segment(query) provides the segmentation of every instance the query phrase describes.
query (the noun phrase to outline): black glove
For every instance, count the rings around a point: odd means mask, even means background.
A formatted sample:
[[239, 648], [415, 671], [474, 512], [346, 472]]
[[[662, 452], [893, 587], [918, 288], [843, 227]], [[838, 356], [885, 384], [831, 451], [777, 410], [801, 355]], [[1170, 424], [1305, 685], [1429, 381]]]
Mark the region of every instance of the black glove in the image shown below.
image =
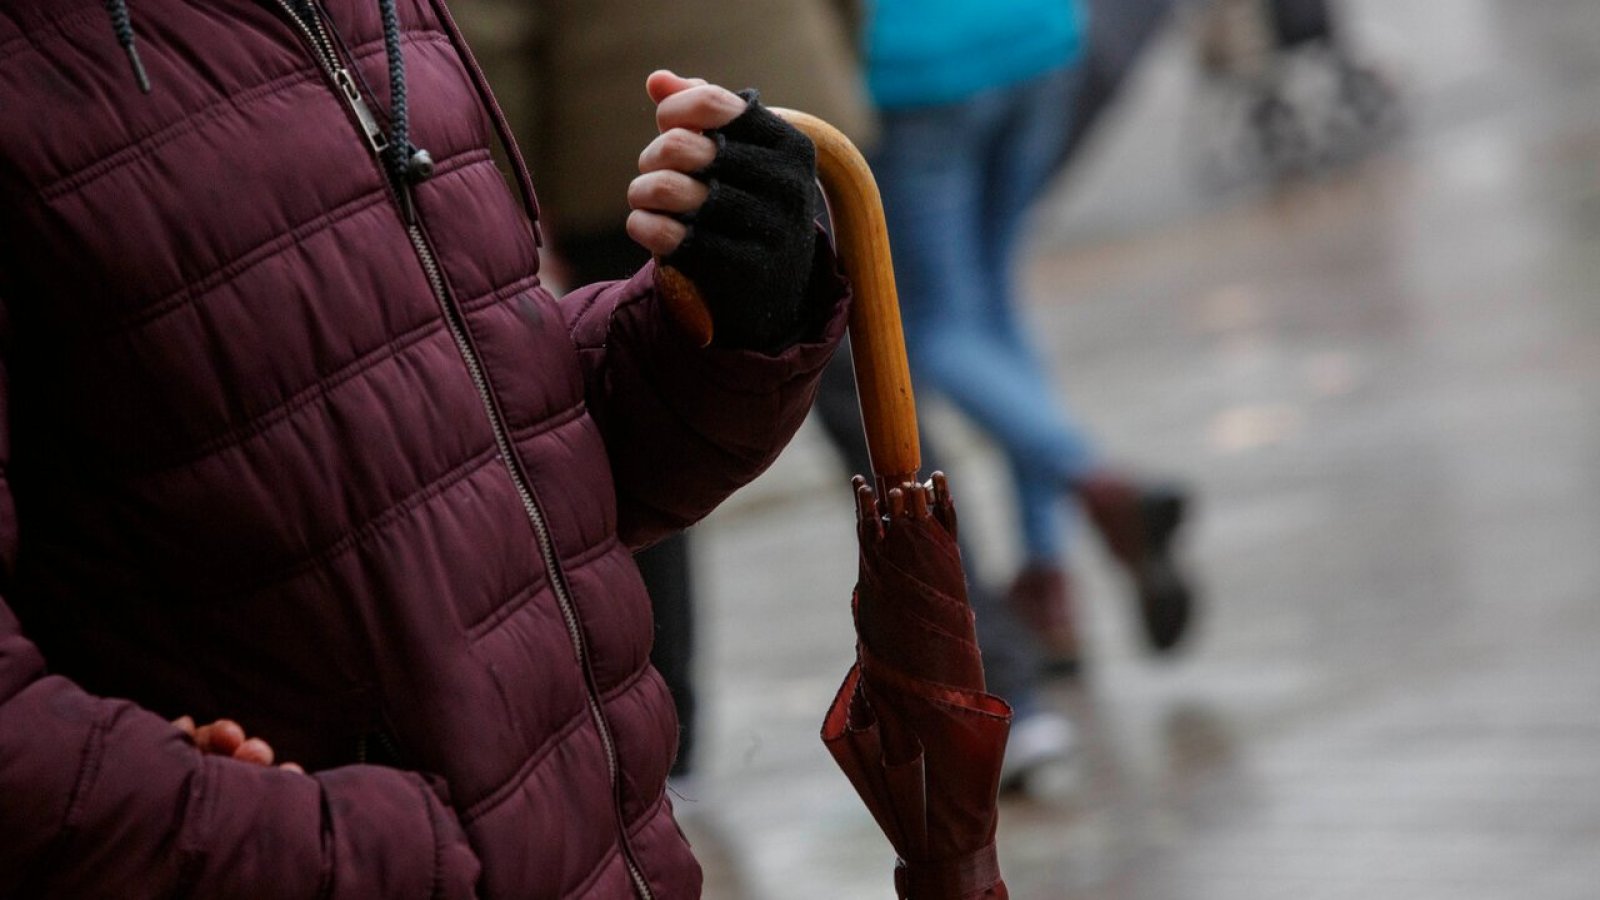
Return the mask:
[[816, 244], [815, 148], [811, 140], [760, 104], [755, 90], [740, 91], [747, 109], [724, 127], [705, 133], [717, 143], [717, 153], [711, 164], [693, 176], [709, 185], [709, 196], [696, 212], [681, 217], [689, 231], [681, 246], [663, 261], [689, 277], [698, 286], [713, 319], [713, 346], [775, 353], [799, 341], [817, 317], [809, 290]]

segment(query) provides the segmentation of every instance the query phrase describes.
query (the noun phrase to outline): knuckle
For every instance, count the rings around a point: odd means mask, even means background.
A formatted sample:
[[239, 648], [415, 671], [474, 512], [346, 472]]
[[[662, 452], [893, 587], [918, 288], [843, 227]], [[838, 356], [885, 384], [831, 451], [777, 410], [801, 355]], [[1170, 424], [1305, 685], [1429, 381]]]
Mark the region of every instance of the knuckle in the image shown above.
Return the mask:
[[736, 109], [742, 109], [744, 105], [744, 100], [728, 89], [720, 85], [708, 84], [697, 89], [702, 93], [699, 99], [708, 111], [718, 114], [725, 114]]
[[747, 100], [738, 94], [726, 88], [718, 87], [717, 99], [721, 112], [731, 118], [745, 111], [748, 104]]
[[720, 105], [717, 93], [717, 89], [708, 85], [693, 88], [693, 94], [690, 98], [693, 110], [697, 116], [703, 116], [715, 113]]
[[642, 186], [641, 195], [642, 205], [649, 209], [662, 209], [670, 198], [671, 193], [670, 186], [664, 178], [658, 177], [652, 177]]
[[703, 136], [684, 128], [675, 128], [663, 135], [663, 153], [664, 157], [675, 162], [689, 160], [696, 156], [701, 143], [710, 141]]
[[635, 178], [629, 189], [628, 198], [631, 206], [637, 209], [647, 210], [660, 209], [678, 211], [690, 200], [690, 189], [683, 182], [688, 180], [686, 176], [668, 172], [657, 172]]
[[683, 202], [685, 193], [681, 185], [676, 178], [664, 175], [651, 185], [651, 198], [658, 208], [673, 210], [677, 210]]

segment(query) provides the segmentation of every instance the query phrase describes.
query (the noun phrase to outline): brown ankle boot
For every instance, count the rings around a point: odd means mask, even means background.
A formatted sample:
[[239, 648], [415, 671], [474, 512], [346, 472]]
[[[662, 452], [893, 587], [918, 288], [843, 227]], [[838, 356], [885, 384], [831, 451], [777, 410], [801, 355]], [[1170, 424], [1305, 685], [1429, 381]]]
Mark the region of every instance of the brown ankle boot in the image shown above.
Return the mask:
[[1080, 672], [1080, 651], [1071, 598], [1071, 580], [1067, 572], [1056, 565], [1030, 564], [1022, 569], [1011, 584], [1006, 597], [1007, 603], [1017, 618], [1034, 633], [1044, 652], [1044, 674], [1057, 677], [1075, 677]]
[[1113, 556], [1127, 572], [1134, 588], [1148, 645], [1159, 653], [1173, 649], [1183, 637], [1193, 612], [1194, 594], [1188, 578], [1176, 562], [1172, 550], [1175, 536], [1184, 520], [1188, 498], [1182, 489], [1168, 485], [1142, 484], [1114, 474], [1096, 474], [1080, 481], [1074, 486], [1088, 516]]

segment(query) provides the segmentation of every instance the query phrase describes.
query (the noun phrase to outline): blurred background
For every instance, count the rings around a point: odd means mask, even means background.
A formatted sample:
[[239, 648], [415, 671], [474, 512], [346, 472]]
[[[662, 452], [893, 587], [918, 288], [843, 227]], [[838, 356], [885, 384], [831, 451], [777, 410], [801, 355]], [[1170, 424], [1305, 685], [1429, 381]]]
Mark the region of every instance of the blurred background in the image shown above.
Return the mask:
[[[1204, 589], [1197, 619], [1176, 653], [1156, 658], [1144, 649], [1112, 560], [1092, 541], [1072, 546], [1082, 674], [1043, 682], [1042, 701], [1072, 724], [1072, 740], [1002, 801], [1000, 855], [1014, 898], [1591, 900], [1600, 896], [1600, 181], [1600, 4], [1590, 0], [1336, 0], [1339, 59], [1325, 45], [1279, 46], [1248, 2], [1192, 0], [1161, 20], [1097, 122], [1029, 219], [1021, 290], [1031, 331], [1071, 407], [1120, 461], [1180, 477], [1194, 493], [1192, 528], [1181, 549]], [[768, 473], [693, 532], [697, 707], [693, 776], [678, 781], [680, 817], [707, 869], [710, 899], [890, 898], [893, 852], [817, 739], [821, 718], [853, 656], [849, 603], [856, 555], [846, 472], [814, 422]], [[1002, 455], [960, 415], [935, 401], [926, 412], [959, 501], [978, 579], [1002, 585], [1020, 562]]]

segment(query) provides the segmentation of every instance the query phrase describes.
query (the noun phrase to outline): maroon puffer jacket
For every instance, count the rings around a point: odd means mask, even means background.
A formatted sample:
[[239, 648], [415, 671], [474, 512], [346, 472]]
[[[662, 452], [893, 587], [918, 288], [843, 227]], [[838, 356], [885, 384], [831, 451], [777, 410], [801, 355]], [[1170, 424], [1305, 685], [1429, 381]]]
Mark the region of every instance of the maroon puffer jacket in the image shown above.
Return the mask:
[[[648, 272], [556, 301], [539, 285], [534, 231], [491, 160], [489, 101], [444, 11], [429, 0], [401, 2], [413, 135], [438, 167], [415, 191], [415, 228], [389, 188], [352, 112], [276, 0], [139, 0], [131, 9], [154, 92], [141, 95], [99, 0], [0, 0], [0, 700], [0, 896], [464, 897], [543, 897], [697, 896], [700, 876], [662, 790], [676, 735], [672, 703], [648, 660], [652, 623], [629, 550], [697, 518], [767, 465], [797, 426], [842, 326], [843, 292], [823, 254], [815, 284], [839, 299], [820, 341], [770, 356], [691, 348], [659, 311]], [[314, 777], [200, 756], [166, 718], [235, 716]], [[361, 74], [368, 103], [389, 108], [377, 2], [328, 0], [342, 59]]]

